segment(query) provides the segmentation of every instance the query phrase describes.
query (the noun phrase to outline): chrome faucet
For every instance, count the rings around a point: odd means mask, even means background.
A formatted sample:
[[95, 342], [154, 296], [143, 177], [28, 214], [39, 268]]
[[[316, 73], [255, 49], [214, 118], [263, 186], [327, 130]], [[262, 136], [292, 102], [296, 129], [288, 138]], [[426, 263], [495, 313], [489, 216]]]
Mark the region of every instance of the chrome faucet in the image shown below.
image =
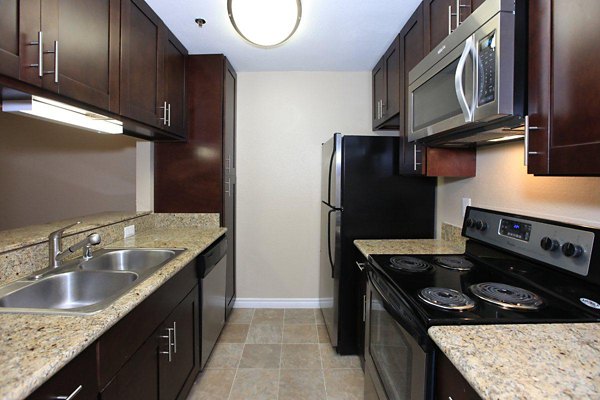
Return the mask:
[[101, 241], [100, 235], [96, 233], [91, 234], [81, 241], [71, 246], [63, 251], [62, 248], [62, 235], [65, 230], [81, 223], [76, 221], [76, 223], [69, 225], [51, 233], [49, 236], [49, 263], [51, 267], [55, 268], [60, 266], [62, 260], [79, 249], [83, 247], [83, 259], [86, 260], [92, 258], [92, 253], [91, 246], [99, 244]]

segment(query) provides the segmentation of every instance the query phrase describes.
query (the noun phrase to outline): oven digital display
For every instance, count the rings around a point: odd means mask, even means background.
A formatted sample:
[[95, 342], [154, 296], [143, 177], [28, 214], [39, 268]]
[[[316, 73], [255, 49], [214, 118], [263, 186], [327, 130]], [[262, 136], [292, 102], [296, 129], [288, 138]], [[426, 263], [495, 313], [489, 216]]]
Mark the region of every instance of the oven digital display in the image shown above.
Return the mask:
[[502, 219], [500, 225], [499, 234], [505, 236], [525, 241], [529, 241], [531, 232], [531, 225], [526, 223], [521, 222], [512, 220]]

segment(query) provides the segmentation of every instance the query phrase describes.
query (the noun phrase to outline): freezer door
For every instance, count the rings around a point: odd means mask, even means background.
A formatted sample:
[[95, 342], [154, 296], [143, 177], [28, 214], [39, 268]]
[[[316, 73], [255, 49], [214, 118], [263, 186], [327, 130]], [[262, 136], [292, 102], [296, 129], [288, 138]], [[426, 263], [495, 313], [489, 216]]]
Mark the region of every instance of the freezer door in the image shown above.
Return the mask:
[[331, 206], [337, 208], [341, 207], [341, 171], [342, 134], [337, 133], [329, 140], [322, 144], [322, 188], [321, 201]]
[[336, 269], [336, 259], [339, 265], [340, 258], [340, 233], [341, 211], [322, 203], [321, 206], [321, 237], [320, 268], [319, 289], [320, 307], [322, 311], [332, 345], [337, 347], [338, 317], [338, 297], [336, 293], [339, 283], [339, 266]]

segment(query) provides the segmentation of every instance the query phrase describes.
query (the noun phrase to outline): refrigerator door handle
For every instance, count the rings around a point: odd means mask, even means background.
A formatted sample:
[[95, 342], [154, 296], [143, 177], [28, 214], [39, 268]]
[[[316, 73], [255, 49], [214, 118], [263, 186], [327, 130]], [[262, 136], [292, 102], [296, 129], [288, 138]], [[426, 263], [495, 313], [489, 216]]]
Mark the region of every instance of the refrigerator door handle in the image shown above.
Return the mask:
[[331, 246], [331, 213], [339, 211], [341, 209], [333, 208], [328, 211], [327, 226], [328, 237], [327, 240], [328, 255], [331, 268], [331, 277], [334, 278], [334, 263], [332, 255]]
[[334, 142], [334, 147], [330, 158], [328, 176], [328, 193], [327, 200], [328, 204], [332, 204], [331, 199], [331, 185], [332, 181], [331, 176], [334, 160], [336, 153], [335, 143]]

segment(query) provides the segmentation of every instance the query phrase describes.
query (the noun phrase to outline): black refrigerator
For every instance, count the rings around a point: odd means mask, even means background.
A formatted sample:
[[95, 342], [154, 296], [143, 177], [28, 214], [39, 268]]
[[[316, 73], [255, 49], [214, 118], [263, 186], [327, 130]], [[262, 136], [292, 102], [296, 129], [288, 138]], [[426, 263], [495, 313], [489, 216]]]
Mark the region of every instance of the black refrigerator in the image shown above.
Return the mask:
[[399, 137], [369, 136], [347, 136], [337, 133], [322, 146], [321, 241], [319, 295], [320, 305], [331, 342], [339, 354], [357, 354], [359, 347], [359, 320], [362, 316], [363, 305], [358, 296], [359, 290], [360, 272], [355, 263], [362, 256], [352, 242], [357, 239], [411, 239], [434, 238], [435, 180], [431, 178], [399, 176], [399, 155], [400, 148]]

